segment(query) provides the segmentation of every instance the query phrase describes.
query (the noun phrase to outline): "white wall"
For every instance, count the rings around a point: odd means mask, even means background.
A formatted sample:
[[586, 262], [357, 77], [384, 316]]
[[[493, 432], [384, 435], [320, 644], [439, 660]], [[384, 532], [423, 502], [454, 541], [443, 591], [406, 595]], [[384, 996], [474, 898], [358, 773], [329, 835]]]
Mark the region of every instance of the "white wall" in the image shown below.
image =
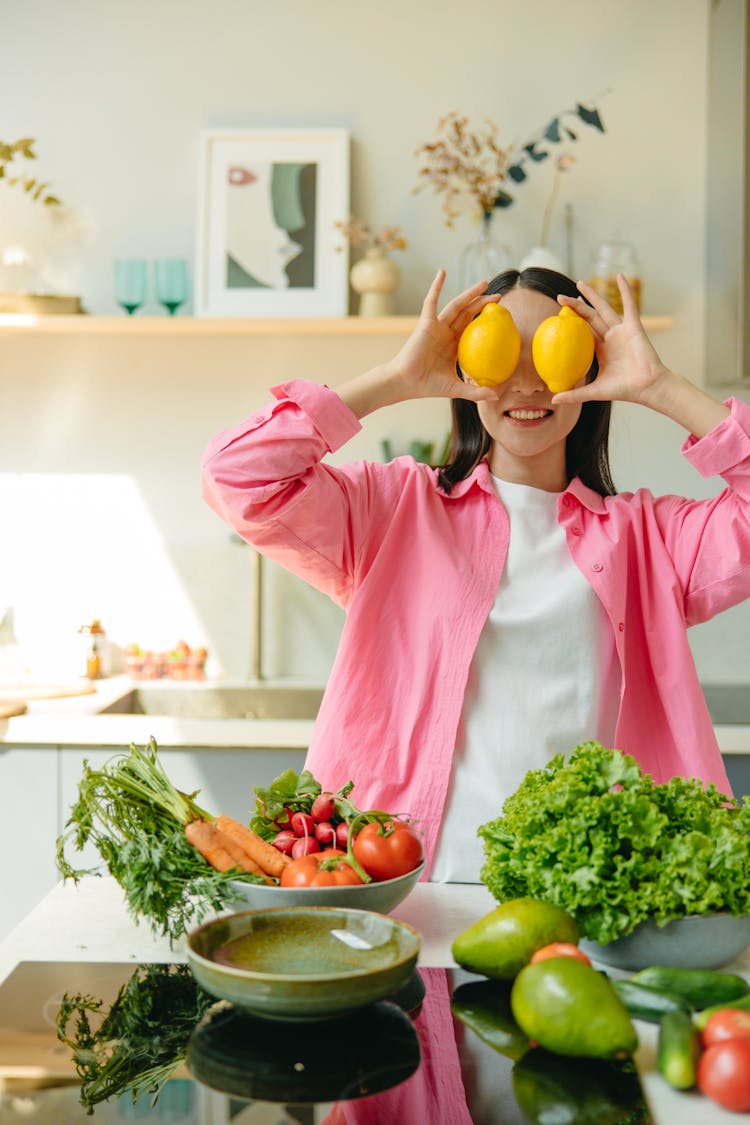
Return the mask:
[[[78, 230], [55, 236], [57, 281], [82, 295], [88, 311], [114, 313], [110, 272], [115, 255], [193, 257], [201, 131], [228, 126], [344, 126], [352, 135], [352, 210], [375, 225], [400, 224], [408, 234], [398, 312], [413, 313], [438, 264], [446, 267], [454, 289], [458, 256], [475, 229], [467, 215], [452, 232], [443, 225], [439, 202], [428, 192], [416, 194], [416, 146], [435, 136], [438, 117], [453, 109], [497, 122], [506, 143], [522, 144], [555, 114], [580, 100], [600, 106], [607, 133], [581, 127], [574, 166], [564, 179], [551, 241], [561, 251], [563, 204], [575, 208], [574, 272], [585, 276], [598, 241], [617, 233], [635, 242], [642, 266], [645, 312], [673, 314], [677, 327], [657, 340], [666, 360], [697, 381], [702, 380], [704, 286], [708, 0], [571, 0], [563, 6], [550, 0], [463, 0], [381, 0], [375, 5], [342, 0], [165, 0], [114, 5], [90, 0], [30, 0], [22, 5], [3, 0], [3, 65], [0, 77], [3, 139], [37, 136], [38, 171], [77, 212]], [[30, 361], [28, 345], [0, 342], [4, 400], [0, 420], [0, 484], [4, 512], [0, 604], [15, 602], [21, 639], [35, 647], [43, 632], [70, 637], [82, 614], [100, 615], [117, 642], [169, 643], [178, 636], [209, 643], [223, 672], [245, 675], [248, 621], [246, 561], [198, 498], [197, 459], [209, 436], [249, 411], [271, 382], [294, 371], [246, 370], [222, 341], [207, 339], [186, 353], [155, 344], [146, 356], [120, 340], [115, 353], [87, 343], [63, 349], [40, 341]], [[614, 443], [615, 472], [619, 487], [700, 488], [679, 461], [680, 433], [658, 420], [618, 409]], [[518, 191], [516, 204], [501, 216], [504, 236], [518, 257], [537, 241], [551, 170], [541, 166]], [[743, 625], [719, 644], [714, 633], [698, 642], [699, 655], [719, 676], [750, 677]], [[0, 248], [20, 235], [32, 248], [53, 237], [11, 191], [0, 194]], [[393, 418], [367, 424], [375, 453], [378, 434], [403, 425]], [[315, 357], [322, 377], [345, 357], [338, 352]], [[318, 606], [309, 611], [310, 631], [335, 632], [336, 616], [317, 626]], [[311, 672], [322, 670], [328, 657], [311, 642]], [[429, 429], [441, 432], [443, 414], [430, 414]]]

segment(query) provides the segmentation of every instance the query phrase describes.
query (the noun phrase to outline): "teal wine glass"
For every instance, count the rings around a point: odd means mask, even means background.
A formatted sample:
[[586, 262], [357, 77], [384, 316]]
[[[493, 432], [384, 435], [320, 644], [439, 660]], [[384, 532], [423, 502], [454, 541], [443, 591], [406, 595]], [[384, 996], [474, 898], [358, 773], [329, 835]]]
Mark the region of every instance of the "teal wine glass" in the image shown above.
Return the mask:
[[177, 258], [157, 259], [154, 266], [155, 284], [155, 290], [158, 301], [166, 308], [169, 315], [174, 315], [177, 309], [186, 301], [188, 294], [188, 281], [187, 262], [183, 259]]
[[147, 266], [145, 260], [137, 259], [116, 259], [114, 269], [115, 300], [130, 316], [145, 303], [147, 293]]

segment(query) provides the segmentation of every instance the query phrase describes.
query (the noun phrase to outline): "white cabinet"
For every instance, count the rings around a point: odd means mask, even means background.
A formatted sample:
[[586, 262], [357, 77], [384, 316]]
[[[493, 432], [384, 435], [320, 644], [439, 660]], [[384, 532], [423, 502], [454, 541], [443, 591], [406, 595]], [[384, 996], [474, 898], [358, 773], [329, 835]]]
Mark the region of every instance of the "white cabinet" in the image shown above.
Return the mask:
[[57, 813], [58, 778], [57, 748], [53, 747], [25, 746], [21, 747], [0, 744], [0, 793], [2, 797], [3, 813], [0, 824], [0, 941], [50, 891], [59, 878], [55, 862], [55, 846], [58, 826]]

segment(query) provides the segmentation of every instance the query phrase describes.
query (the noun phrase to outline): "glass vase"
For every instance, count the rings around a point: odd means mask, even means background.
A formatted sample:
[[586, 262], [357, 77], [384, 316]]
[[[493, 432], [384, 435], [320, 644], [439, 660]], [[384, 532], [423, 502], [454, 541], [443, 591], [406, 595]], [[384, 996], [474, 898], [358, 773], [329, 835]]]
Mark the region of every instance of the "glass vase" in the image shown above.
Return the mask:
[[477, 239], [465, 247], [460, 256], [459, 263], [459, 271], [462, 290], [482, 280], [489, 281], [498, 274], [512, 265], [512, 254], [510, 248], [498, 239], [493, 228], [497, 212], [493, 210], [483, 213]]

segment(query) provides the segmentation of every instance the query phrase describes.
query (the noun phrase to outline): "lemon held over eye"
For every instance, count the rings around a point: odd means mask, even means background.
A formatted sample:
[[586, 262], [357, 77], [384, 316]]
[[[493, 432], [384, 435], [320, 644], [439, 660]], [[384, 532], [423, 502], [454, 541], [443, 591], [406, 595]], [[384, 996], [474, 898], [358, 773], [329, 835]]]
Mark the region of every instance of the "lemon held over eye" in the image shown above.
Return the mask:
[[477, 317], [468, 324], [460, 338], [458, 348], [458, 362], [462, 371], [480, 386], [492, 386], [506, 381], [512, 374], [518, 362], [521, 345], [520, 335], [510, 314], [505, 307], [496, 303], [490, 303], [485, 306]]
[[570, 306], [563, 306], [559, 313], [544, 320], [537, 329], [532, 340], [532, 356], [535, 368], [541, 378], [553, 393], [565, 391], [574, 387], [590, 368], [595, 352], [594, 337], [588, 324]]

